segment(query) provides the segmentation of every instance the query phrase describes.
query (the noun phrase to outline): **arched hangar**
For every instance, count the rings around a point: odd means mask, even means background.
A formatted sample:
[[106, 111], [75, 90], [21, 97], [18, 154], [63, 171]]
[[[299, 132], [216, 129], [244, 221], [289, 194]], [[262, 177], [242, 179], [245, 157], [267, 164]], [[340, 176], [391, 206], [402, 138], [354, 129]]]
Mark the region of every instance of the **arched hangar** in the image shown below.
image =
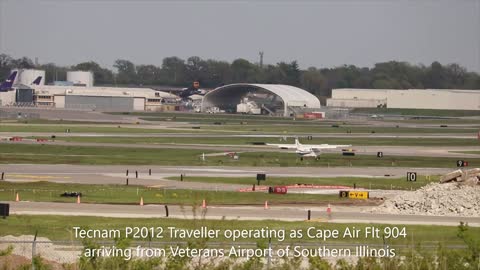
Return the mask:
[[294, 113], [304, 110], [320, 109], [320, 102], [317, 97], [306, 91], [300, 88], [288, 85], [272, 84], [259, 84], [237, 83], [219, 87], [207, 93], [204, 97], [202, 103], [202, 112], [218, 112], [223, 111], [231, 113], [266, 114], [285, 116], [289, 116]]

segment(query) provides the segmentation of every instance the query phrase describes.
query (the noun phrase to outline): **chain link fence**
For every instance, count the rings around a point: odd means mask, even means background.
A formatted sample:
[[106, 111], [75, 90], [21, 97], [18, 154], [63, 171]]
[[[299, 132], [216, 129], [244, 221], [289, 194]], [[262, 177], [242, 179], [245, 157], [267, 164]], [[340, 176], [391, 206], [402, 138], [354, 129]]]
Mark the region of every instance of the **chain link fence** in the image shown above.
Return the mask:
[[[81, 241], [75, 240], [53, 241], [41, 237], [34, 239], [34, 236], [25, 236], [19, 237], [7, 236], [0, 239], [0, 267], [2, 267], [2, 256], [1, 252], [10, 249], [10, 253], [18, 262], [9, 261], [11, 268], [15, 263], [30, 264], [35, 270], [35, 258], [40, 257], [51, 266], [60, 265], [75, 265], [79, 263], [82, 256], [87, 258], [85, 246]], [[268, 243], [261, 247], [256, 242], [219, 242], [211, 241], [203, 244], [202, 248], [216, 250], [223, 250], [223, 254], [229, 254], [231, 248], [249, 250], [267, 250], [271, 248], [271, 252], [266, 252], [257, 257], [267, 266], [277, 264], [286, 258], [279, 255], [279, 250], [295, 246], [302, 250], [315, 250], [322, 248], [350, 251], [353, 255], [356, 249], [366, 245], [358, 243], [312, 242], [288, 243]], [[160, 258], [164, 260], [172, 259], [169, 252], [170, 248], [183, 247], [191, 247], [191, 243], [187, 242], [151, 241], [133, 241], [129, 243], [129, 247], [120, 248], [118, 242], [112, 241], [97, 241], [87, 247], [105, 251], [107, 253], [98, 253], [94, 256], [109, 259], [114, 258], [127, 261], [138, 259], [146, 259]], [[368, 244], [368, 248], [373, 249], [392, 248], [398, 250], [397, 256], [403, 256], [408, 252], [414, 252], [415, 247], [411, 245], [389, 245], [385, 242], [381, 244]], [[339, 259], [344, 259], [354, 264], [359, 257], [353, 256], [320, 256], [334, 264]], [[434, 241], [422, 244], [422, 251], [429, 253], [435, 253], [440, 245]], [[466, 249], [465, 245], [450, 245], [446, 247], [449, 251]], [[211, 256], [212, 259], [220, 260], [230, 258], [230, 256]], [[304, 264], [308, 263], [309, 256], [299, 256]], [[240, 256], [235, 259], [241, 262], [246, 260], [245, 256]], [[197, 260], [203, 256], [198, 256], [193, 259]], [[4, 269], [10, 269], [3, 264]]]

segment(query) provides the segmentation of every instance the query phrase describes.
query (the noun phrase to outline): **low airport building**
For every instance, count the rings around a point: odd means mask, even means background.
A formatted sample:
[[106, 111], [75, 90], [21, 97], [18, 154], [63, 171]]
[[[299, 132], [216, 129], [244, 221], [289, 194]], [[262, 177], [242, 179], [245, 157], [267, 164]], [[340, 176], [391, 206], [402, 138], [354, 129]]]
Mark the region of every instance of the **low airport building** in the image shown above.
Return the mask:
[[332, 89], [332, 98], [327, 99], [327, 107], [357, 108], [374, 108], [378, 107], [389, 108], [412, 109], [428, 109], [451, 110], [480, 110], [480, 90], [441, 89], [409, 89], [405, 90], [389, 89]]
[[[111, 111], [169, 111], [180, 110], [180, 99], [175, 95], [169, 93], [148, 88], [103, 87], [95, 87], [93, 73], [86, 71], [71, 71], [67, 72], [67, 81], [55, 81], [53, 85], [45, 85], [45, 71], [29, 69], [15, 70], [18, 74], [14, 81], [13, 90], [0, 93], [0, 106], [38, 107], [47, 108], [58, 108], [90, 110]], [[40, 81], [34, 82], [38, 77], [42, 77]]]
[[176, 95], [148, 88], [99, 87], [36, 85], [15, 85], [12, 91], [4, 92], [0, 93], [0, 105], [5, 106], [32, 107], [77, 109], [107, 111], [170, 111], [179, 110], [179, 99]]
[[274, 84], [259, 84], [237, 83], [219, 87], [207, 93], [202, 100], [201, 111], [214, 113], [219, 112], [254, 114], [267, 114], [281, 116], [299, 115], [307, 112], [311, 112], [320, 109], [320, 101], [313, 95], [305, 90], [293, 86]]
[[110, 87], [91, 87], [69, 86], [35, 86], [34, 91], [34, 100], [37, 107], [48, 107], [72, 109], [85, 109], [105, 111], [173, 111], [178, 104], [178, 97], [172, 94], [155, 90], [148, 88], [132, 88]]

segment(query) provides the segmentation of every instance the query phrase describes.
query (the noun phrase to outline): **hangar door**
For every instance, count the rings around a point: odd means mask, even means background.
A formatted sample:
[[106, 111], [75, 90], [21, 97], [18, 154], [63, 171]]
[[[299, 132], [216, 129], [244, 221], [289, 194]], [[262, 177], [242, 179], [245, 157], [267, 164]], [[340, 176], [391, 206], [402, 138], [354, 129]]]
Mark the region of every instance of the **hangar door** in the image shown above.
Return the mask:
[[33, 103], [33, 89], [17, 89], [16, 92], [16, 102], [19, 103]]
[[133, 111], [134, 107], [133, 105], [134, 103], [132, 97], [118, 97], [104, 96], [106, 97], [98, 96], [86, 96], [66, 95], [65, 98], [65, 108], [76, 109], [90, 109], [102, 111]]

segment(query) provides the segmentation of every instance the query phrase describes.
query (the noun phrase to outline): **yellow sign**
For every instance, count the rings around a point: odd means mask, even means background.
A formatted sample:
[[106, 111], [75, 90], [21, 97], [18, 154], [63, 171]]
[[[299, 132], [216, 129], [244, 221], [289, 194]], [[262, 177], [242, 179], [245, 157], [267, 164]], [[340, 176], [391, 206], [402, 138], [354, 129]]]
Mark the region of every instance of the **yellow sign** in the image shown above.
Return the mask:
[[367, 191], [349, 191], [348, 196], [352, 199], [368, 199], [369, 197], [369, 192]]

